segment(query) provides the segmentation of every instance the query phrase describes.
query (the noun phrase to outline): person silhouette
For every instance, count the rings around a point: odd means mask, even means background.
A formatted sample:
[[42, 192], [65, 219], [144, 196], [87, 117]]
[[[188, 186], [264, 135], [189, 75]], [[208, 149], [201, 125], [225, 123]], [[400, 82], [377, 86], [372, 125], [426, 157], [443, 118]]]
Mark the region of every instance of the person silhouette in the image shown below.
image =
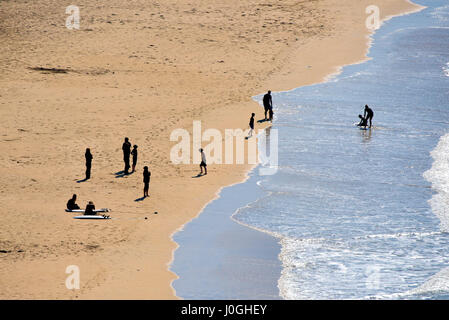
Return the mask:
[[75, 194], [73, 194], [72, 198], [68, 200], [67, 205], [67, 209], [71, 211], [73, 210], [80, 209], [80, 208], [76, 203], [77, 195]]
[[86, 148], [85, 156], [86, 162], [86, 175], [85, 180], [91, 179], [90, 178], [91, 174], [91, 170], [92, 162], [93, 157], [90, 151], [90, 148]]
[[204, 175], [207, 175], [207, 163], [205, 154], [203, 149], [201, 147], [199, 150], [201, 154], [201, 158], [200, 169], [201, 170], [200, 175], [202, 175], [203, 173], [203, 169], [204, 167]]
[[91, 201], [89, 201], [85, 209], [84, 215], [96, 215], [96, 212], [93, 210], [95, 210], [95, 206], [93, 202]]
[[264, 95], [263, 100], [265, 118], [263, 119], [267, 120], [267, 114], [272, 107], [272, 99], [271, 92], [270, 90]]
[[137, 163], [138, 152], [137, 150], [138, 146], [134, 144], [133, 149], [131, 152], [133, 161], [132, 166], [132, 172], [135, 172], [135, 168]]
[[125, 136], [125, 140], [122, 146], [124, 161], [125, 165], [124, 172], [125, 174], [129, 174], [130, 164], [131, 144], [128, 138], [126, 137]]
[[249, 123], [250, 130], [249, 133], [248, 137], [251, 137], [254, 129], [254, 121], [255, 113], [252, 113]]
[[367, 119], [363, 117], [363, 116], [359, 114], [360, 121], [358, 125], [357, 123], [357, 126], [362, 127], [364, 127], [366, 130], [367, 123]]
[[372, 121], [374, 114], [372, 109], [367, 106], [369, 105], [365, 105], [364, 114], [364, 116], [363, 116], [366, 120], [367, 121], [369, 120], [370, 125], [369, 126], [371, 129], [372, 125]]
[[149, 186], [151, 173], [148, 169], [148, 166], [145, 166], [143, 172], [144, 191], [144, 198], [149, 196], [148, 192], [149, 190]]

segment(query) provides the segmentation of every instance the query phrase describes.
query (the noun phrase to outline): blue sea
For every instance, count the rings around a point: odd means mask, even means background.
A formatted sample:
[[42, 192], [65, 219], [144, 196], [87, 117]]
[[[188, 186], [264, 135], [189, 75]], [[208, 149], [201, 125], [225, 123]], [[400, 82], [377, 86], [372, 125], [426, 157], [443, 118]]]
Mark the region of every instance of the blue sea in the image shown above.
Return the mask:
[[[227, 205], [226, 216], [240, 224], [270, 235], [280, 246], [275, 258], [279, 261], [279, 273], [272, 264], [269, 270], [272, 286], [282, 299], [449, 299], [449, 2], [440, 0], [416, 1], [427, 8], [417, 13], [397, 17], [385, 22], [374, 35], [368, 61], [344, 67], [341, 73], [324, 83], [273, 94], [275, 118], [272, 129], [279, 130], [279, 166], [276, 175], [260, 176], [256, 168], [243, 186], [233, 186], [224, 190], [220, 199], [224, 203], [236, 203], [234, 207]], [[206, 215], [212, 216], [207, 206], [202, 215], [173, 237], [180, 244], [171, 267], [180, 277], [173, 285], [179, 297], [194, 298], [251, 298], [250, 294], [265, 289], [259, 283], [244, 296], [239, 291], [238, 279], [231, 290], [220, 289], [230, 285], [231, 279], [213, 281], [214, 291], [207, 296], [201, 284], [214, 277], [214, 273], [182, 271], [186, 261], [205, 254], [199, 246], [182, 242], [189, 234], [201, 239], [195, 226]], [[362, 130], [355, 126], [366, 103], [374, 110], [373, 129]], [[215, 252], [212, 242], [202, 239], [202, 247]], [[233, 192], [241, 195], [238, 201], [230, 200]], [[259, 277], [263, 277], [263, 268], [258, 270]], [[251, 287], [251, 277], [245, 285]], [[252, 196], [243, 197], [246, 191]]]

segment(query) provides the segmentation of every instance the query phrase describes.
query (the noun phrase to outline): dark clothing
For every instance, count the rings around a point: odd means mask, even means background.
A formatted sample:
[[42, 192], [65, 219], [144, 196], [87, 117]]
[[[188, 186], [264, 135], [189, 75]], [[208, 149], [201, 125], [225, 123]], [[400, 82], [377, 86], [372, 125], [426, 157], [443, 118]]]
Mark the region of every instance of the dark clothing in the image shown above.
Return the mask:
[[138, 154], [137, 149], [133, 149], [131, 153], [133, 156], [133, 165], [134, 167], [137, 163], [137, 158]]
[[272, 107], [272, 99], [271, 94], [268, 94], [268, 93], [264, 95], [263, 99], [265, 119], [267, 118], [267, 113]]
[[124, 142], [122, 146], [122, 150], [123, 150], [124, 157], [129, 157], [129, 156], [131, 152], [131, 144], [128, 140], [128, 142]]
[[129, 172], [130, 167], [129, 158], [125, 158], [124, 160], [125, 162], [125, 166], [124, 170], [125, 174], [128, 174]]
[[151, 172], [149, 171], [145, 172], [144, 170], [143, 177], [143, 182], [145, 183], [149, 183], [150, 181]]
[[269, 110], [269, 120], [272, 121], [273, 119], [273, 110], [271, 107]]
[[263, 102], [265, 109], [271, 108], [272, 106], [272, 99], [271, 94], [267, 94], [269, 93], [265, 94], [263, 98]]
[[130, 163], [129, 165], [131, 149], [131, 144], [128, 140], [128, 142], [124, 142], [122, 147], [123, 153], [124, 158], [125, 166], [124, 172], [127, 174], [129, 173]]
[[88, 204], [85, 209], [85, 211], [84, 215], [96, 215], [95, 211], [94, 213], [95, 207], [95, 205], [92, 205]]
[[147, 196], [149, 188], [150, 179], [151, 173], [150, 171], [144, 171], [143, 174], [144, 190], [144, 196]]
[[203, 161], [201, 161], [200, 166], [201, 167], [205, 167], [208, 165]]
[[254, 129], [254, 117], [251, 117], [250, 120], [249, 125], [251, 129]]
[[76, 204], [74, 199], [72, 197], [69, 201], [68, 199], [67, 205], [67, 209], [69, 210], [73, 210], [80, 209], [80, 207]]
[[89, 179], [90, 179], [91, 171], [92, 161], [93, 157], [91, 153], [87, 153], [85, 154], [86, 162], [86, 180]]
[[369, 119], [369, 124], [370, 128], [372, 127], [372, 123], [373, 115], [374, 115], [373, 110], [368, 107], [365, 107], [364, 116], [367, 122], [368, 122]]
[[364, 113], [364, 117], [367, 119], [372, 119], [373, 117], [373, 110], [369, 108], [366, 108]]
[[93, 157], [91, 153], [86, 153], [85, 156], [86, 161], [86, 165], [89, 165], [87, 164], [91, 165]]
[[86, 180], [89, 179], [90, 179], [91, 173], [91, 166], [90, 162], [88, 165], [86, 162], [86, 173], [85, 171], [86, 178], [85, 176]]
[[367, 119], [365, 118], [361, 118], [361, 119], [358, 125], [356, 126], [366, 127], [367, 125]]

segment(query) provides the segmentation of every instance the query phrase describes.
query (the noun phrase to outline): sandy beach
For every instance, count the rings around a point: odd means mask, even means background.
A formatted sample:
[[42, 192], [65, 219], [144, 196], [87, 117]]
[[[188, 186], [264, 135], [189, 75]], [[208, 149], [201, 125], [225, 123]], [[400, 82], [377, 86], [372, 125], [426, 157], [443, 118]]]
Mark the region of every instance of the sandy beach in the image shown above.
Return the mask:
[[[367, 5], [378, 5], [381, 19], [420, 9], [406, 0], [348, 1], [327, 0], [307, 1], [171, 1], [77, 1], [81, 18], [79, 31], [65, 28], [67, 4], [49, 0], [27, 1], [1, 1], [0, 5], [0, 39], [3, 45], [0, 54], [0, 114], [2, 121], [0, 144], [0, 258], [0, 299], [176, 299], [171, 283], [177, 276], [167, 269], [177, 245], [170, 236], [198, 214], [207, 203], [214, 199], [221, 188], [244, 180], [251, 165], [209, 165], [209, 175], [196, 179], [191, 178], [199, 172], [198, 164], [176, 165], [170, 162], [170, 133], [178, 127], [192, 131], [192, 121], [201, 120], [203, 129], [247, 128], [250, 113], [255, 111], [257, 120], [262, 117], [262, 109], [250, 98], [267, 90], [279, 91], [319, 82], [342, 66], [365, 59], [371, 31], [365, 25]], [[113, 219], [106, 221], [78, 221], [64, 211], [66, 202], [74, 192], [78, 195], [78, 202], [83, 208], [90, 199], [100, 208], [111, 207]], [[121, 145], [125, 136], [140, 147], [136, 173], [125, 176], [117, 175], [123, 168]], [[68, 265], [78, 265], [81, 273], [81, 289], [69, 291], [65, 285]], [[148, 165], [151, 172], [150, 197], [142, 201], [142, 167]], [[92, 178], [84, 182], [84, 154], [86, 147], [93, 153]]]

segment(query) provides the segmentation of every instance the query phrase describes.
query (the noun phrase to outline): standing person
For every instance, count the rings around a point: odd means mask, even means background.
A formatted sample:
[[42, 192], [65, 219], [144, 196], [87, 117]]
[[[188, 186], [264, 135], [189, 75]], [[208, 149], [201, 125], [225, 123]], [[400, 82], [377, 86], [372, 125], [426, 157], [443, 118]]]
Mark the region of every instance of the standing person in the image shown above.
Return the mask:
[[133, 157], [132, 172], [135, 172], [135, 168], [137, 163], [138, 152], [137, 150], [138, 146], [136, 145], [134, 145], [132, 150], [131, 153]]
[[272, 122], [273, 118], [273, 108], [272, 106], [269, 110], [269, 121]]
[[151, 173], [148, 169], [148, 166], [145, 166], [143, 172], [144, 191], [144, 198], [148, 196], [149, 186]]
[[127, 174], [129, 174], [130, 163], [131, 143], [130, 143], [128, 138], [126, 137], [125, 136], [125, 140], [122, 146], [123, 153], [125, 165], [124, 173]]
[[369, 105], [365, 105], [364, 113], [364, 117], [366, 120], [367, 122], [369, 119], [370, 126], [369, 124], [370, 129], [372, 126], [372, 122], [373, 116], [374, 114], [372, 109], [367, 106]]
[[265, 115], [265, 120], [267, 120], [267, 113], [272, 107], [272, 98], [270, 89], [267, 93], [267, 94], [264, 95], [263, 100]]
[[91, 169], [92, 161], [93, 157], [90, 151], [90, 148], [86, 148], [85, 156], [86, 162], [86, 175], [85, 180], [91, 179], [90, 178], [91, 173]]
[[252, 115], [250, 119], [249, 124], [250, 129], [248, 137], [251, 137], [254, 129], [254, 119], [255, 113], [252, 113]]
[[204, 166], [204, 171], [205, 171], [204, 175], [207, 175], [207, 168], [206, 157], [203, 149], [201, 147], [199, 150], [201, 154], [201, 159], [200, 168], [201, 172], [200, 175], [204, 174], [203, 173], [203, 168]]

